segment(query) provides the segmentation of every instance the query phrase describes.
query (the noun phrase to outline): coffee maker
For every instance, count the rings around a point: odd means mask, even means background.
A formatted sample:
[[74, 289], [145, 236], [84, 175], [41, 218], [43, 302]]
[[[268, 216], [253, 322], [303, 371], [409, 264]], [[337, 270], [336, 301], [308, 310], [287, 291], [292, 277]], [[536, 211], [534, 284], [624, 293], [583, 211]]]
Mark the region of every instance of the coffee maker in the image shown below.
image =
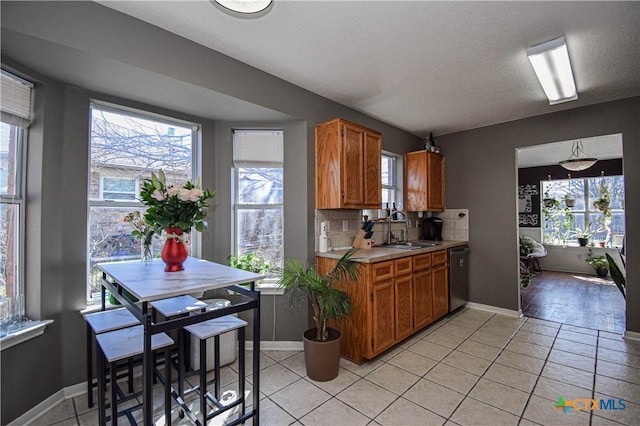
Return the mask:
[[424, 219], [423, 218], [422, 227], [421, 239], [423, 240], [442, 241], [442, 230], [443, 222], [441, 218], [435, 217], [428, 217]]

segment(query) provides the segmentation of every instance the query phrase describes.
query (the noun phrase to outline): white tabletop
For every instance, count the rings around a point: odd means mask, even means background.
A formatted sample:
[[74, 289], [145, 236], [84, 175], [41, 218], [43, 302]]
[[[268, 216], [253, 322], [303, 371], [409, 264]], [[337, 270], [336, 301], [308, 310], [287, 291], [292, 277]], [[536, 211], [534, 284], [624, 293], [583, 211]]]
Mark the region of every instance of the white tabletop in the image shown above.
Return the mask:
[[142, 302], [155, 300], [192, 293], [196, 293], [218, 288], [260, 280], [266, 276], [195, 258], [189, 257], [184, 264], [185, 270], [177, 272], [164, 272], [165, 264], [159, 259], [155, 259], [151, 262], [142, 262], [138, 260], [121, 262], [102, 263], [96, 266]]

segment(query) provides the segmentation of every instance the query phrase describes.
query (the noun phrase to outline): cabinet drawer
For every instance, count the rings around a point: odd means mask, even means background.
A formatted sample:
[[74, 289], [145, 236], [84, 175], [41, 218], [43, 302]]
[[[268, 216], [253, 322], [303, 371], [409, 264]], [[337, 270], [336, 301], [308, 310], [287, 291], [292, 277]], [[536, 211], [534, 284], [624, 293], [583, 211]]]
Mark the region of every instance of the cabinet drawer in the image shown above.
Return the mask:
[[442, 251], [433, 252], [432, 255], [432, 264], [435, 265], [446, 263], [447, 259], [447, 251], [445, 250], [440, 250]]
[[424, 254], [413, 256], [413, 270], [416, 271], [422, 270], [431, 267], [432, 261], [432, 255], [431, 253], [428, 253]]
[[389, 261], [381, 262], [372, 264], [372, 278], [373, 282], [377, 282], [394, 278], [394, 260]]
[[410, 257], [406, 257], [404, 258], [395, 260], [395, 277], [399, 276], [409, 274], [412, 272], [412, 258]]

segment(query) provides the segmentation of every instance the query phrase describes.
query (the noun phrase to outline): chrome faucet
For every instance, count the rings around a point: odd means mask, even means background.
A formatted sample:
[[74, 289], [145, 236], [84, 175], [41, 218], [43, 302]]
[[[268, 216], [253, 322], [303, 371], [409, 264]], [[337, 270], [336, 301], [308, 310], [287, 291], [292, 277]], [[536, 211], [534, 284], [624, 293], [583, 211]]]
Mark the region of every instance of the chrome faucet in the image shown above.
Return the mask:
[[[408, 239], [409, 220], [406, 212], [399, 210], [392, 212], [397, 215], [398, 214], [402, 214], [404, 218], [405, 227], [403, 231], [404, 235], [402, 239], [402, 243]], [[392, 217], [391, 213], [388, 217], [387, 223], [388, 227], [387, 238], [386, 244], [392, 244], [391, 240], [393, 233], [392, 235], [391, 228]], [[394, 235], [393, 237], [397, 239]], [[401, 242], [400, 240], [396, 242]]]

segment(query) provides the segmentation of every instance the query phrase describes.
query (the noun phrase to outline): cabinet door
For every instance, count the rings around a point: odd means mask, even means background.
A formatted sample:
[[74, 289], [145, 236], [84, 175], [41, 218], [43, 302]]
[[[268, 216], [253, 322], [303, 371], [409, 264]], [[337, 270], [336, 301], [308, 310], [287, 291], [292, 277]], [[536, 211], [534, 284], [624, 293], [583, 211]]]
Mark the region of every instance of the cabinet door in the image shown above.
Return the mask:
[[408, 336], [413, 333], [413, 306], [412, 277], [411, 275], [405, 275], [395, 279], [395, 339], [398, 340]]
[[391, 280], [372, 285], [371, 301], [372, 305], [372, 320], [371, 347], [370, 357], [374, 356], [393, 345], [395, 341], [394, 310], [394, 282]]
[[432, 269], [427, 269], [422, 271], [414, 273], [413, 278], [414, 322], [414, 329], [419, 329], [432, 321], [433, 317], [433, 298]]
[[404, 159], [404, 202], [406, 211], [427, 211], [427, 198], [426, 151], [418, 151], [405, 154]]
[[364, 150], [365, 132], [363, 128], [346, 123], [342, 127], [343, 148], [342, 175], [343, 203], [345, 207], [362, 207], [364, 203]]
[[433, 277], [433, 318], [436, 319], [441, 317], [447, 314], [449, 305], [448, 280], [447, 264], [445, 263], [433, 267], [432, 271]]
[[427, 197], [428, 211], [445, 211], [445, 178], [444, 157], [441, 155], [433, 153], [427, 153], [427, 171], [428, 175], [427, 179], [428, 185]]
[[381, 174], [381, 154], [382, 140], [381, 135], [366, 131], [365, 136], [363, 156], [364, 160], [364, 205], [369, 208], [380, 209], [382, 205]]

